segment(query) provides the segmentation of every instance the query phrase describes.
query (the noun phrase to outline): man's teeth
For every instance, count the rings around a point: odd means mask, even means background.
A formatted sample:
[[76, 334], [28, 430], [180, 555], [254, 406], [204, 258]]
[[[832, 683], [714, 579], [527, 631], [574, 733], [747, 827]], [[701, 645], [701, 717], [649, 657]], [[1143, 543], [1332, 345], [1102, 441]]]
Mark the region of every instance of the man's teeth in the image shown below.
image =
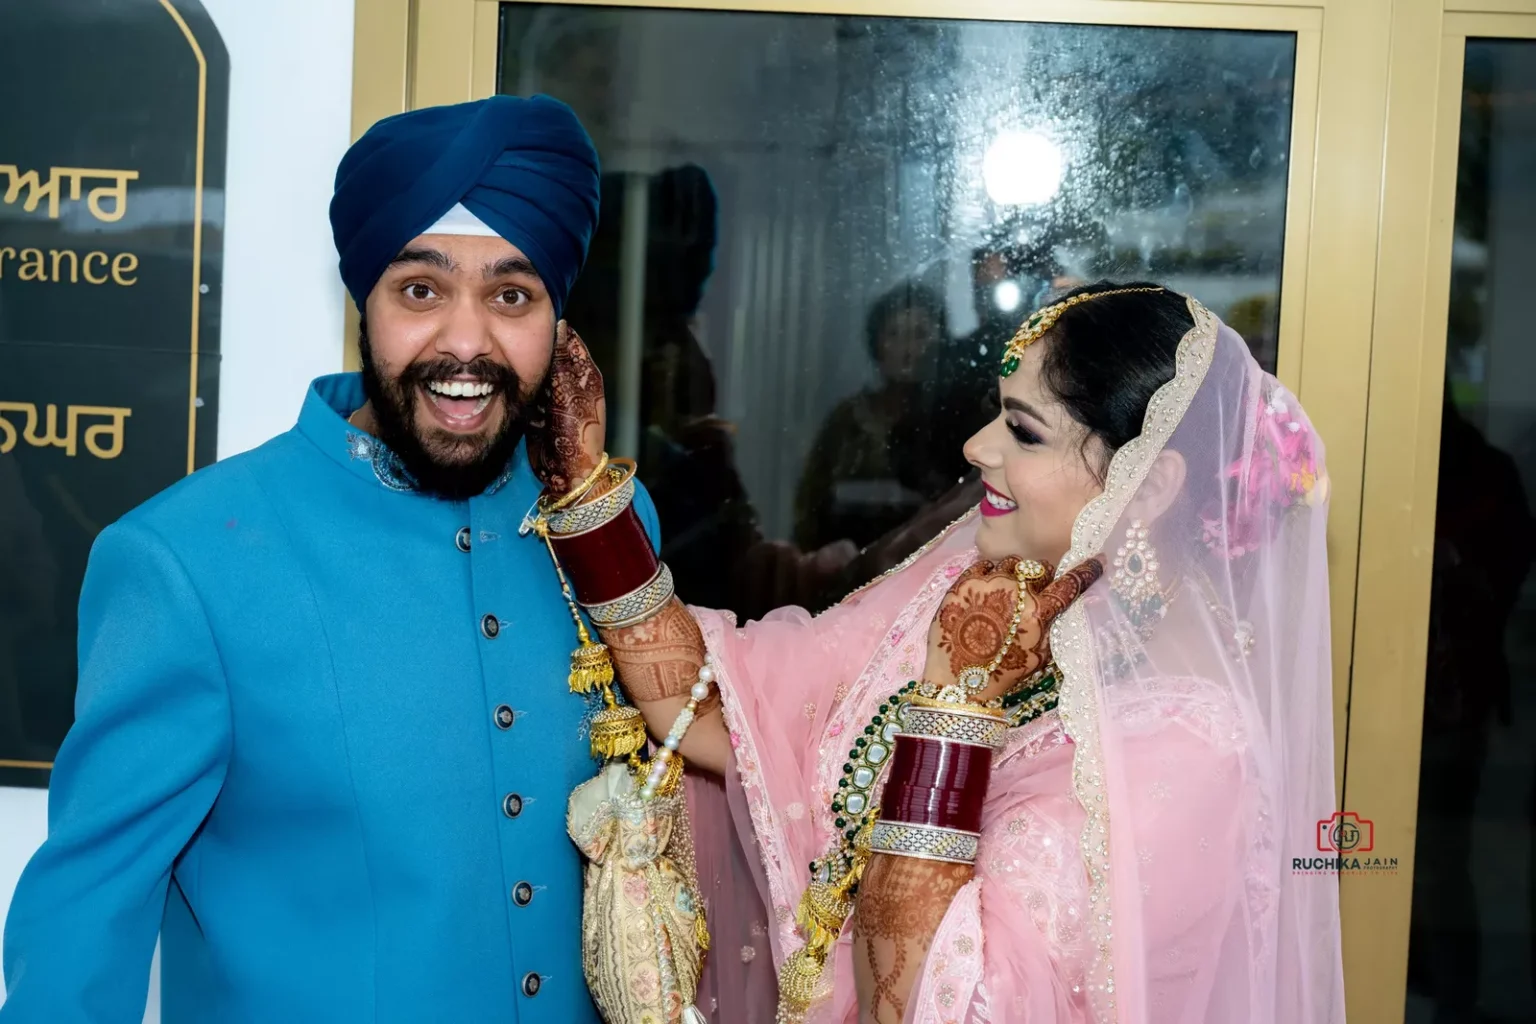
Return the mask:
[[492, 399], [491, 395], [484, 395], [476, 401], [472, 410], [466, 413], [453, 413], [441, 405], [440, 396], [434, 393], [429, 396], [434, 405], [440, 409], [449, 419], [459, 421], [468, 421], [479, 415], [489, 404]]
[[494, 385], [488, 382], [468, 381], [444, 381], [434, 380], [427, 383], [428, 389], [434, 393], [448, 397], [483, 397], [491, 395], [495, 390]]
[[1018, 507], [1016, 503], [991, 491], [985, 492], [985, 500], [994, 508], [1005, 511], [1011, 511]]

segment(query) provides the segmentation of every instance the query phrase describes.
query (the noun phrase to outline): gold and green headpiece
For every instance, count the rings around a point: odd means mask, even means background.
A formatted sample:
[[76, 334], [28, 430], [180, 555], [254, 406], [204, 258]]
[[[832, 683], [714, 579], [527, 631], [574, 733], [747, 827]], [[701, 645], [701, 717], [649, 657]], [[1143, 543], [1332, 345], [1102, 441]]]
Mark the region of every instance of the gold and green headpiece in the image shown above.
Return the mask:
[[1003, 353], [1000, 376], [1008, 377], [1019, 368], [1023, 351], [1050, 330], [1067, 310], [1079, 304], [1109, 296], [1136, 293], [1162, 292], [1162, 287], [1131, 287], [1079, 294], [1035, 311], [1020, 326]]

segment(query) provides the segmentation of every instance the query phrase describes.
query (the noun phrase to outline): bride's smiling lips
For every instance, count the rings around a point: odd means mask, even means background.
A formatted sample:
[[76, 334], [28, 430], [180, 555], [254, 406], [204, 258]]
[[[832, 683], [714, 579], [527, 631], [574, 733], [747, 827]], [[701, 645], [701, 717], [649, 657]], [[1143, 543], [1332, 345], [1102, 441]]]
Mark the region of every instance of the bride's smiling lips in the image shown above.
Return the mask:
[[980, 505], [981, 515], [988, 517], [1004, 516], [1018, 509], [1017, 504], [992, 486], [984, 483], [986, 493]]

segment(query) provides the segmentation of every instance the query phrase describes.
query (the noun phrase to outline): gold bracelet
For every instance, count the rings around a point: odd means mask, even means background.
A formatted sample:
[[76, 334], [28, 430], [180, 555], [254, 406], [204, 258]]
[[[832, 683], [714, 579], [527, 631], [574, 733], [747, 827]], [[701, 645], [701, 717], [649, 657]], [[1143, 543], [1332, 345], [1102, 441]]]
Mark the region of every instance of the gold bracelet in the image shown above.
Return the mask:
[[911, 736], [985, 747], [998, 751], [1005, 745], [1009, 723], [1002, 711], [975, 705], [964, 706], [948, 704], [914, 695], [903, 708], [901, 734]]
[[938, 826], [889, 821], [882, 819], [876, 822], [870, 835], [870, 848], [873, 852], [912, 858], [973, 865], [977, 858], [980, 835], [976, 833]]
[[588, 475], [581, 484], [564, 496], [541, 510], [546, 513], [557, 512], [568, 507], [577, 501], [589, 491], [603, 475], [609, 464], [609, 456], [605, 451], [601, 456], [597, 465]]
[[665, 563], [659, 563], [656, 573], [646, 584], [628, 594], [611, 601], [593, 605], [583, 605], [591, 622], [600, 629], [614, 630], [634, 626], [651, 618], [664, 609], [674, 595], [674, 581], [670, 570]]
[[590, 532], [619, 516], [631, 503], [635, 493], [635, 465], [631, 459], [615, 459], [607, 466], [611, 488], [592, 500], [558, 512], [540, 512], [549, 534], [559, 537], [567, 537]]

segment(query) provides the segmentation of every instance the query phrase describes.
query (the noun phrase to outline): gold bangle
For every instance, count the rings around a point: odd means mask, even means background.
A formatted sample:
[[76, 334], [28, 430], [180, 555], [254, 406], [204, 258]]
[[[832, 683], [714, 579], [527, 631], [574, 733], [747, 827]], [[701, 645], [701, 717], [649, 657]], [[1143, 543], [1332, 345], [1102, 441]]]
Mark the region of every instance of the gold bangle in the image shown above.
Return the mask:
[[546, 513], [557, 512], [568, 507], [577, 501], [589, 491], [603, 475], [609, 464], [609, 455], [605, 452], [601, 456], [597, 465], [577, 487], [542, 510]]
[[556, 537], [567, 537], [590, 532], [617, 517], [630, 505], [635, 493], [635, 464], [630, 459], [616, 459], [609, 463], [607, 469], [611, 487], [592, 500], [558, 512], [541, 512], [547, 531]]
[[870, 838], [870, 848], [873, 852], [896, 856], [971, 865], [976, 862], [980, 835], [976, 833], [938, 826], [882, 820], [875, 822]]
[[989, 709], [975, 705], [961, 706], [944, 704], [915, 696], [903, 708], [901, 735], [959, 743], [999, 750], [1005, 745], [1009, 724], [1001, 710]]
[[673, 578], [670, 570], [665, 563], [659, 563], [656, 573], [647, 583], [628, 594], [611, 601], [593, 605], [582, 605], [592, 623], [600, 629], [615, 630], [637, 625], [655, 616], [669, 603], [675, 592]]

